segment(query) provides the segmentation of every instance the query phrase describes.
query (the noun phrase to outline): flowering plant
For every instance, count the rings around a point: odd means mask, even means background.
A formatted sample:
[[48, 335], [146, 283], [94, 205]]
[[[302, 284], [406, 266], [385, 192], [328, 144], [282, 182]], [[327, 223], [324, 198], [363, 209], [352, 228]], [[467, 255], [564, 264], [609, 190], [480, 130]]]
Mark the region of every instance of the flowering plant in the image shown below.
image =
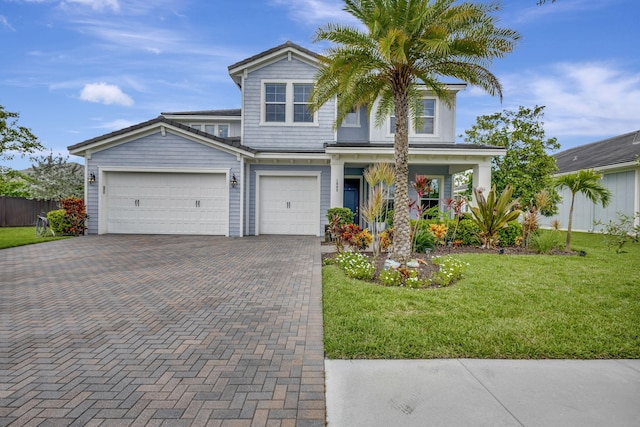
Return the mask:
[[440, 224], [432, 223], [430, 224], [429, 225], [429, 232], [437, 239], [437, 243], [443, 245], [444, 245], [445, 241], [445, 237], [447, 233], [448, 227], [444, 224]]
[[448, 256], [444, 257], [432, 257], [432, 262], [440, 267], [438, 272], [434, 273], [431, 278], [431, 281], [436, 285], [440, 287], [445, 287], [450, 285], [455, 281], [463, 277], [464, 270], [469, 264], [458, 259]]
[[344, 270], [347, 275], [356, 279], [371, 280], [373, 277], [375, 270], [374, 264], [370, 262], [366, 256], [358, 252], [345, 251], [336, 256], [336, 261], [340, 267]]

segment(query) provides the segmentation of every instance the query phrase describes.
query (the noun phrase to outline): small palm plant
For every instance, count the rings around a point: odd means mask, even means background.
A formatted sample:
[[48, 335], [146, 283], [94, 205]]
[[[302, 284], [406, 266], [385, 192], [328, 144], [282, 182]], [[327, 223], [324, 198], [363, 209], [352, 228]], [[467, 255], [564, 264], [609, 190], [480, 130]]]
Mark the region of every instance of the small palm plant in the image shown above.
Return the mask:
[[483, 248], [495, 248], [499, 238], [498, 230], [507, 226], [508, 223], [518, 218], [522, 212], [515, 208], [517, 200], [511, 201], [513, 189], [509, 184], [498, 198], [496, 195], [496, 188], [494, 184], [486, 199], [482, 189], [474, 188], [475, 201], [477, 206], [471, 206], [472, 219], [481, 230], [479, 234]]
[[602, 175], [594, 170], [580, 170], [580, 171], [558, 177], [555, 182], [555, 188], [567, 188], [571, 194], [571, 199], [565, 249], [567, 251], [571, 251], [571, 239], [572, 225], [575, 197], [577, 193], [582, 193], [586, 198], [594, 203], [601, 202], [603, 208], [607, 206], [612, 196], [611, 191], [600, 183]]

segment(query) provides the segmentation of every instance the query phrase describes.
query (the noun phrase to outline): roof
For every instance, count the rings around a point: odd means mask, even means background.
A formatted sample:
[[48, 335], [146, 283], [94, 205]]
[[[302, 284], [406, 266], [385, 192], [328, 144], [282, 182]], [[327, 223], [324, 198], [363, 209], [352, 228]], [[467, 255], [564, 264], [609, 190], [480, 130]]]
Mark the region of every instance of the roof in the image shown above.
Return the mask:
[[85, 147], [120, 136], [124, 136], [128, 134], [154, 125], [163, 123], [193, 134], [209, 139], [213, 141], [233, 148], [242, 150], [251, 153], [256, 153], [256, 150], [250, 148], [242, 145], [239, 138], [222, 138], [188, 126], [173, 120], [168, 119], [160, 115], [159, 117], [116, 131], [93, 138], [68, 147], [67, 148], [70, 152], [79, 150]]
[[221, 110], [206, 110], [194, 111], [172, 112], [162, 112], [161, 115], [180, 116], [209, 116], [218, 117], [220, 116], [225, 117], [234, 116], [241, 117], [241, 109], [223, 109]]
[[241, 68], [244, 66], [268, 57], [280, 51], [285, 50], [289, 50], [294, 49], [317, 59], [322, 58], [319, 54], [303, 47], [290, 41], [288, 41], [280, 45], [272, 48], [231, 65], [228, 68], [229, 72], [236, 69]]
[[593, 169], [635, 162], [640, 154], [640, 130], [638, 130], [618, 136], [572, 148], [558, 153], [554, 155], [560, 174], [570, 172], [586, 169]]

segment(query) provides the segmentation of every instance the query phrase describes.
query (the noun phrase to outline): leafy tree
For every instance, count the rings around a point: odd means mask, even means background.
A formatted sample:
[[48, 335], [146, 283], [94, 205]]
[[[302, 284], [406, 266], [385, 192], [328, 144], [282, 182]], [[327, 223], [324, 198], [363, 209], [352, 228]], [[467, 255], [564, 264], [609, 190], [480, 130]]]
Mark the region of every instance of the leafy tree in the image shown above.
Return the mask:
[[507, 226], [509, 222], [517, 219], [522, 212], [515, 208], [518, 200], [512, 200], [513, 187], [507, 186], [498, 198], [497, 195], [495, 184], [485, 199], [483, 189], [474, 188], [475, 201], [477, 206], [471, 206], [472, 219], [480, 229], [479, 237], [481, 238], [483, 248], [494, 248], [499, 240], [499, 230]]
[[83, 198], [84, 194], [84, 176], [81, 166], [75, 163], [68, 163], [68, 159], [58, 155], [51, 154], [35, 159], [37, 163], [33, 166], [31, 175], [32, 181], [30, 188], [31, 197], [40, 199], [53, 200], [60, 200], [69, 197]]
[[[336, 44], [325, 51], [311, 100], [311, 108], [316, 111], [325, 103], [337, 97], [337, 127], [355, 107], [366, 106], [370, 108], [379, 100], [375, 124], [382, 125], [391, 112], [395, 115], [394, 151], [395, 161], [395, 203], [397, 207], [408, 207], [408, 126], [410, 114], [417, 129], [421, 126], [420, 114], [422, 109], [420, 86], [431, 91], [446, 103], [452, 104], [453, 98], [440, 79], [446, 75], [480, 87], [493, 95], [503, 95], [499, 81], [487, 68], [495, 58], [499, 58], [512, 51], [520, 34], [508, 29], [497, 27], [497, 19], [491, 14], [500, 8], [495, 4], [477, 4], [452, 0], [345, 0], [345, 10], [362, 22], [363, 28], [331, 24], [317, 30], [316, 41], [328, 41]], [[394, 212], [394, 233], [393, 258], [403, 263], [411, 256], [410, 222], [408, 209], [397, 208]]]
[[17, 125], [19, 114], [14, 112], [6, 111], [2, 105], [0, 105], [0, 159], [11, 160], [15, 153], [26, 154], [35, 152], [44, 148], [28, 128]]
[[30, 178], [18, 171], [7, 168], [0, 167], [0, 196], [19, 197], [29, 197], [29, 186]]
[[535, 195], [545, 189], [551, 202], [540, 212], [544, 215], [551, 215], [557, 211], [557, 204], [559, 197], [553, 187], [553, 174], [557, 169], [555, 158], [548, 152], [561, 148], [556, 138], [546, 138], [542, 120], [544, 115], [544, 106], [537, 106], [530, 108], [520, 106], [517, 112], [505, 110], [496, 114], [479, 116], [475, 125], [465, 132], [464, 140], [473, 144], [498, 146], [507, 148], [505, 155], [494, 158], [492, 164], [492, 183], [498, 192], [503, 192], [508, 185], [514, 186], [513, 196], [520, 199], [523, 206], [531, 207], [535, 200]]
[[572, 218], [574, 209], [575, 195], [580, 192], [589, 200], [595, 204], [601, 202], [603, 208], [607, 206], [612, 196], [611, 191], [600, 183], [602, 175], [593, 170], [580, 170], [580, 171], [558, 177], [555, 181], [555, 188], [567, 188], [571, 193], [571, 200], [565, 247], [565, 251], [570, 251], [572, 224]]

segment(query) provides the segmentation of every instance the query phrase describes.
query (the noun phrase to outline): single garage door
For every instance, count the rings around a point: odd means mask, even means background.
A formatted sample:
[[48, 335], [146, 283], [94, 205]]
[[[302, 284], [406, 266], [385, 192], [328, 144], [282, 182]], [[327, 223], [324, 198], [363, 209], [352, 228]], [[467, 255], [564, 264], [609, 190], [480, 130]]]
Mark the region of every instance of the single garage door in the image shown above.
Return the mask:
[[201, 173], [162, 173], [140, 172], [108, 172], [106, 181], [107, 225], [107, 233], [162, 234], [193, 234], [224, 235], [228, 234], [228, 191], [225, 174]]
[[259, 182], [259, 234], [313, 235], [318, 235], [320, 214], [318, 176], [261, 176]]

